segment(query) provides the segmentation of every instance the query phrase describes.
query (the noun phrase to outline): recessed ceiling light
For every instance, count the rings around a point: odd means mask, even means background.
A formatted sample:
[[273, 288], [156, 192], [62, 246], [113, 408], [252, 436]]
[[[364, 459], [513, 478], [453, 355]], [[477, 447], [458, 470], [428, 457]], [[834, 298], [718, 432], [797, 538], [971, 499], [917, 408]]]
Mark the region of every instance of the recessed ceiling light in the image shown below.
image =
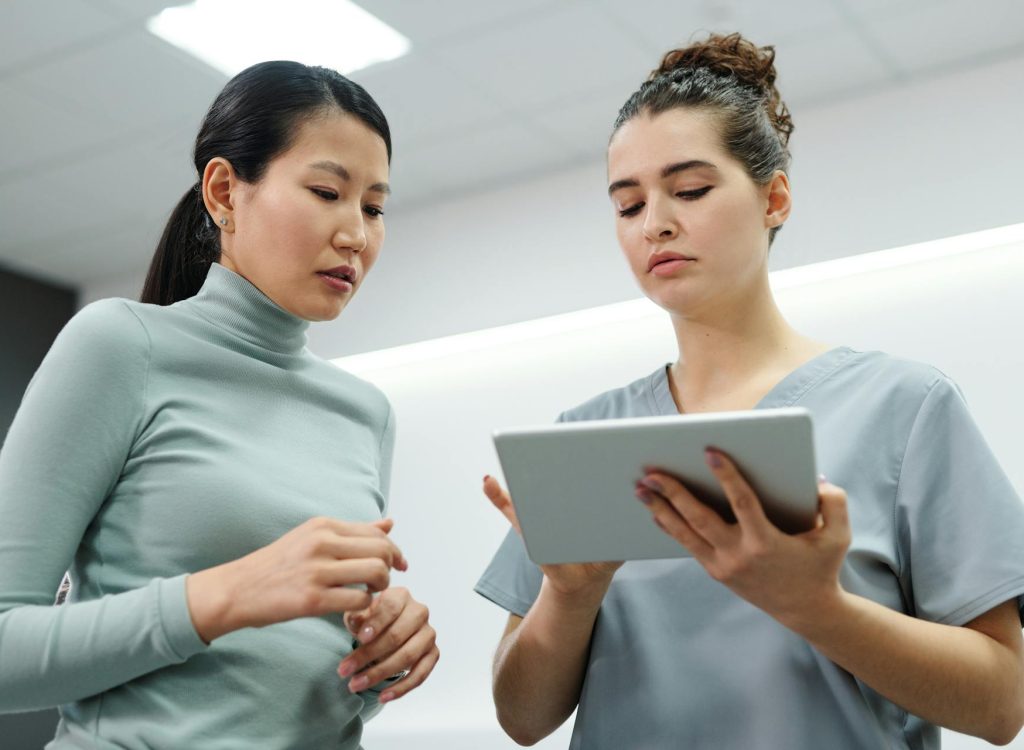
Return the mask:
[[258, 62], [269, 60], [293, 60], [310, 65], [319, 65], [347, 73], [402, 56], [408, 52], [411, 45], [407, 38], [362, 8], [346, 0], [196, 0], [190, 4], [168, 8], [146, 22], [150, 32], [230, 76]]

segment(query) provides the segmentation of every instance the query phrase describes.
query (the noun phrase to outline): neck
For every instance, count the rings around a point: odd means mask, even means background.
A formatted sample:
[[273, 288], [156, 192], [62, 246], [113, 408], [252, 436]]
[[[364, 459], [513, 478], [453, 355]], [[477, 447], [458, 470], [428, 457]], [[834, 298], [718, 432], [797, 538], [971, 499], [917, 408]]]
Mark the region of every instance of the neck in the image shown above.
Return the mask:
[[710, 305], [691, 315], [674, 313], [672, 319], [679, 349], [679, 359], [672, 368], [671, 380], [677, 403], [687, 411], [728, 408], [750, 408], [786, 374], [827, 348], [801, 335], [790, 326], [778, 309], [765, 276], [752, 288], [747, 288], [733, 298]]

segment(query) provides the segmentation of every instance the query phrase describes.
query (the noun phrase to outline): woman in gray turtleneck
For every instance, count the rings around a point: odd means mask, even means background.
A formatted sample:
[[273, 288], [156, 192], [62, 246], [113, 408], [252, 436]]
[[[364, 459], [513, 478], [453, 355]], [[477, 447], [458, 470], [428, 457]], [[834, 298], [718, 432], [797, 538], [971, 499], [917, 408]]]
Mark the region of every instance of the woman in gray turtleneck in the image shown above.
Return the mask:
[[[333, 71], [283, 61], [253, 66], [230, 81], [211, 107], [197, 138], [194, 161], [200, 179], [178, 203], [161, 240], [140, 303], [112, 298], [87, 306], [64, 329], [29, 387], [0, 457], [0, 712], [62, 706], [54, 748], [89, 747], [359, 747], [362, 721], [427, 678], [439, 656], [426, 608], [390, 583], [390, 571], [407, 567], [385, 517], [395, 422], [388, 402], [379, 390], [312, 355], [304, 346], [307, 322], [335, 319], [358, 289], [380, 251], [391, 147], [387, 121], [366, 91]], [[53, 594], [68, 568], [75, 586], [67, 604], [53, 608]]]

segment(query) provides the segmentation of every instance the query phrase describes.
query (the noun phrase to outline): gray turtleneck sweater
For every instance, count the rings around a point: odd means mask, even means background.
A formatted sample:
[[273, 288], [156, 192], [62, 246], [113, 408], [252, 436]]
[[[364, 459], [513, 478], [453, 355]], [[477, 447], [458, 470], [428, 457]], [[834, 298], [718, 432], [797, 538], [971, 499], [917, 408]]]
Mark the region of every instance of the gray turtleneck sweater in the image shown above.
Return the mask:
[[[231, 633], [206, 646], [196, 634], [186, 605], [185, 575], [246, 555], [317, 514], [360, 522], [380, 518], [385, 510], [394, 434], [390, 405], [380, 391], [305, 350], [306, 322], [281, 309], [243, 278], [215, 263], [199, 295], [166, 308], [111, 298], [87, 306], [65, 327], [33, 379], [0, 453], [0, 713], [61, 705], [61, 721], [51, 748], [358, 748], [363, 721], [376, 710], [375, 691], [353, 696], [335, 669], [353, 645], [340, 617], [307, 618]], [[54, 593], [68, 568], [74, 583], [70, 601], [53, 607]]]

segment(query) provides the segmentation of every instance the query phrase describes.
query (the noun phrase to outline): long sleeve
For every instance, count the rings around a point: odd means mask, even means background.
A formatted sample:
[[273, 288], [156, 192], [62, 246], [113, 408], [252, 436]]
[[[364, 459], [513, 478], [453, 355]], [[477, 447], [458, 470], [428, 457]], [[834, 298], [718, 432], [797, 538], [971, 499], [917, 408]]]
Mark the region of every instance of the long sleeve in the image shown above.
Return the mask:
[[191, 624], [184, 589], [185, 576], [154, 580], [144, 587], [83, 602], [53, 606], [54, 594], [91, 524], [120, 478], [133, 444], [145, 424], [150, 344], [145, 328], [125, 303], [108, 299], [85, 308], [63, 330], [31, 382], [0, 455], [0, 712], [31, 710], [85, 698], [165, 666], [182, 661], [205, 648]]

